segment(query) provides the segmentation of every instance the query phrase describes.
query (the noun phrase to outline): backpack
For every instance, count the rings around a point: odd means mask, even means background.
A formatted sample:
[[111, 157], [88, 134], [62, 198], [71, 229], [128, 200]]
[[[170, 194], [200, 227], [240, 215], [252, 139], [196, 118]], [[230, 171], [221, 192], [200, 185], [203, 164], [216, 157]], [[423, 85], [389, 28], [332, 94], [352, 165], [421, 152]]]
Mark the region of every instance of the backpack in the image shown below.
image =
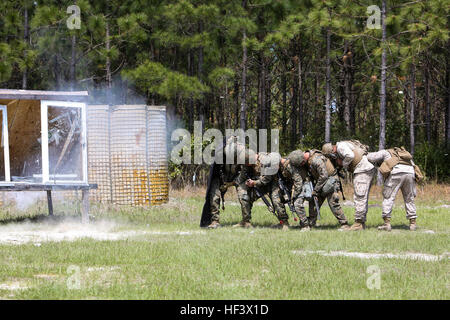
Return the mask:
[[383, 162], [380, 166], [379, 170], [382, 174], [385, 179], [387, 178], [395, 165], [399, 164], [412, 165], [414, 169], [415, 179], [416, 183], [423, 184], [425, 180], [425, 177], [421, 170], [412, 160], [413, 158], [411, 154], [403, 147], [395, 147], [391, 149], [386, 150], [391, 154], [391, 158]]
[[385, 180], [389, 176], [392, 170], [397, 164], [412, 165], [411, 161], [412, 159], [412, 155], [403, 147], [395, 147], [391, 149], [387, 149], [391, 156], [392, 157], [386, 160], [380, 165], [379, 170]]

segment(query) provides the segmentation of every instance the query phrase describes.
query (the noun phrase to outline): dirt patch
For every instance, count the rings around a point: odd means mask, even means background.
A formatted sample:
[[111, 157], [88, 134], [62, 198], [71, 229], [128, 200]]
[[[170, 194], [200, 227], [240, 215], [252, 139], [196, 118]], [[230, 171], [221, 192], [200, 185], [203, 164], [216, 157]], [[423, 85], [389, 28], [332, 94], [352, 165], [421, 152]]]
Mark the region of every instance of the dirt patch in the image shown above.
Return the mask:
[[435, 255], [420, 253], [403, 253], [399, 254], [389, 253], [366, 253], [358, 252], [336, 251], [331, 251], [329, 252], [320, 250], [316, 251], [302, 250], [294, 250], [293, 253], [303, 255], [315, 254], [332, 257], [341, 256], [354, 258], [365, 259], [380, 259], [384, 258], [391, 259], [404, 259], [426, 261], [436, 261], [447, 260], [449, 257], [449, 253], [445, 253], [441, 255]]
[[102, 241], [113, 241], [122, 240], [144, 235], [180, 235], [185, 236], [203, 232], [187, 231], [173, 231], [169, 232], [159, 231], [135, 230], [117, 231], [118, 226], [116, 223], [109, 221], [98, 222], [86, 224], [69, 220], [65, 222], [51, 223], [38, 223], [28, 222], [11, 224], [4, 226], [0, 226], [0, 244], [23, 244], [32, 243], [38, 247], [44, 242], [76, 241], [80, 239], [87, 238]]

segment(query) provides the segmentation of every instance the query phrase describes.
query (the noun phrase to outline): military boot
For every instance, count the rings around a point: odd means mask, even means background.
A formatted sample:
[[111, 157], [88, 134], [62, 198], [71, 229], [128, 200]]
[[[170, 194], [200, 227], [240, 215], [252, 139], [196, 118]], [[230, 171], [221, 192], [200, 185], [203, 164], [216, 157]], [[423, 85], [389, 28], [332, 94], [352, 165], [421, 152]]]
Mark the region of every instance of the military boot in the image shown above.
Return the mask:
[[410, 225], [409, 227], [410, 231], [415, 231], [416, 229], [416, 220], [417, 219], [413, 218], [411, 219], [410, 220]]
[[289, 222], [287, 220], [283, 220], [281, 224], [282, 224], [282, 231], [288, 231], [289, 229]]
[[231, 227], [236, 228], [245, 228], [246, 223], [250, 224], [250, 222], [242, 221], [240, 222], [232, 225], [234, 226]]
[[306, 221], [302, 221], [300, 222], [300, 226], [301, 230], [299, 231], [303, 232], [310, 231], [311, 229], [310, 225], [309, 227], [309, 222], [306, 218]]
[[215, 229], [219, 227], [220, 227], [220, 225], [218, 221], [212, 221], [210, 225], [207, 226], [208, 229]]
[[351, 231], [355, 231], [364, 230], [365, 228], [365, 223], [360, 220], [356, 220], [354, 224], [347, 230]]
[[240, 227], [244, 228], [248, 228], [252, 227], [251, 223], [247, 221], [243, 221], [239, 222], [239, 223], [232, 226], [234, 228]]
[[346, 231], [350, 230], [351, 227], [350, 227], [348, 223], [343, 223], [345, 224], [342, 224], [338, 230], [341, 231]]
[[378, 230], [391, 231], [391, 225], [390, 221], [391, 219], [387, 217], [382, 218], [384, 219], [384, 224], [378, 227]]

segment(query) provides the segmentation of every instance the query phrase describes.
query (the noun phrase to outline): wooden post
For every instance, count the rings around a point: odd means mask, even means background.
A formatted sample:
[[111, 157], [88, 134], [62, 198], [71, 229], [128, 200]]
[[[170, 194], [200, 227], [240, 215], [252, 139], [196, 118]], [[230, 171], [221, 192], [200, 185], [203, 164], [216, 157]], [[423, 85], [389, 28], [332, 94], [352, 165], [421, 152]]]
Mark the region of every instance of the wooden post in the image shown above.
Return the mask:
[[82, 204], [81, 211], [82, 219], [82, 223], [89, 223], [89, 190], [87, 189], [83, 189], [82, 192]]
[[49, 216], [53, 216], [53, 206], [52, 201], [51, 190], [47, 190], [47, 194], [48, 208]]

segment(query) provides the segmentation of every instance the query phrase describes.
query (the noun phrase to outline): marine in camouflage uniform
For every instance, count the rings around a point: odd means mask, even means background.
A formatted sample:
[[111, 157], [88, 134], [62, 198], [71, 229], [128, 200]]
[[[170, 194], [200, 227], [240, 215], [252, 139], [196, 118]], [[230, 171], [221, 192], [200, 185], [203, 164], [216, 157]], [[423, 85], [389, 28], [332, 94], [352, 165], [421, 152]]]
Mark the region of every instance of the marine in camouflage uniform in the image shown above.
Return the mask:
[[223, 198], [229, 187], [236, 186], [236, 180], [239, 174], [242, 165], [231, 164], [223, 164], [221, 166], [222, 176], [221, 178], [221, 174], [215, 175], [211, 183], [210, 191], [210, 205], [212, 218], [211, 219], [211, 223], [207, 228], [216, 228], [220, 226], [219, 222], [220, 214], [220, 204]]
[[[211, 223], [207, 228], [213, 229], [219, 227], [220, 211], [220, 204], [229, 187], [234, 186], [237, 188], [239, 196], [239, 188], [237, 180], [243, 165], [234, 163], [230, 164], [225, 163], [218, 165], [216, 174], [214, 175], [209, 192], [211, 216]], [[224, 149], [226, 155], [229, 153], [235, 154], [239, 156], [239, 153], [245, 152], [245, 146], [238, 142], [237, 143], [236, 137], [230, 137], [227, 141]], [[246, 212], [245, 208], [241, 206], [242, 212]], [[222, 206], [224, 207], [223, 202]]]
[[303, 184], [307, 177], [307, 173], [304, 167], [299, 166], [295, 166], [294, 164], [298, 157], [298, 152], [302, 153], [299, 149], [290, 153], [287, 159], [281, 159], [281, 173], [284, 179], [287, 183], [288, 190], [292, 190], [291, 198], [296, 212], [300, 219], [300, 226], [304, 231], [309, 230], [309, 221], [303, 204], [305, 199], [302, 192], [303, 188]]
[[[385, 179], [383, 189], [382, 217], [384, 221], [384, 224], [377, 228], [380, 230], [391, 231], [391, 216], [392, 210], [396, 196], [399, 190], [402, 191], [406, 212], [406, 217], [410, 222], [410, 231], [416, 231], [416, 207], [413, 199], [416, 197], [415, 174], [412, 159], [408, 161], [396, 157], [394, 148], [388, 150], [381, 150], [377, 152], [368, 153], [367, 158], [371, 163], [380, 168], [380, 172], [386, 173], [383, 175]], [[389, 168], [383, 171], [382, 168]]]
[[365, 224], [368, 208], [368, 202], [369, 194], [373, 178], [376, 172], [375, 167], [367, 160], [367, 150], [356, 140], [337, 142], [335, 146], [330, 143], [323, 145], [321, 153], [337, 162], [335, 163], [353, 174], [354, 193], [355, 215], [355, 222], [349, 230], [355, 231], [365, 229]]
[[256, 195], [252, 189], [253, 187], [257, 187], [264, 194], [268, 194], [272, 202], [274, 208], [283, 230], [287, 230], [289, 225], [288, 218], [284, 204], [282, 200], [282, 193], [277, 180], [279, 165], [281, 158], [278, 153], [258, 153], [254, 164], [248, 162], [241, 172], [238, 179], [242, 194], [240, 198], [247, 201], [243, 203], [248, 209], [245, 216], [243, 210], [243, 222], [249, 222], [251, 218], [251, 210], [252, 204], [256, 199]]
[[[300, 155], [303, 164], [307, 169], [315, 183], [312, 195], [317, 197], [319, 208], [319, 210], [326, 198], [333, 214], [341, 225], [341, 229], [345, 230], [349, 229], [348, 221], [343, 211], [339, 201], [339, 180], [337, 176], [337, 171], [329, 159], [324, 156], [320, 151], [314, 149], [303, 152], [303, 155]], [[317, 216], [317, 211], [315, 208], [315, 204], [313, 199], [309, 199], [309, 223], [311, 227], [316, 226]]]

